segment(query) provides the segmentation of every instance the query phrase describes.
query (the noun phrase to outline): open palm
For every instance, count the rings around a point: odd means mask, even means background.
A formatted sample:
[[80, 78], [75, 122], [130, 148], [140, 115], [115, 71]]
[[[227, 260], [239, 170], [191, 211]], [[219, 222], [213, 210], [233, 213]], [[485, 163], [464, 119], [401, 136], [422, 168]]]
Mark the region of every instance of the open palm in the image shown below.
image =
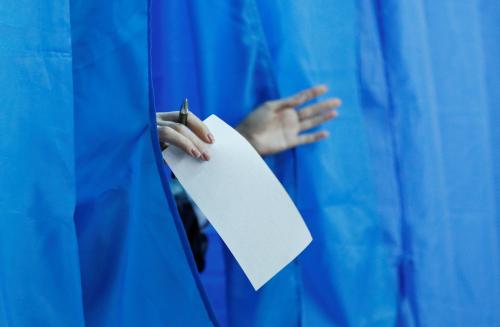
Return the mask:
[[265, 102], [250, 114], [237, 128], [237, 129], [254, 147], [261, 155], [273, 154], [301, 145], [315, 142], [328, 137], [328, 131], [320, 131], [301, 134], [301, 132], [306, 131], [323, 123], [331, 119], [337, 115], [336, 109], [340, 104], [340, 99], [331, 99], [310, 105], [297, 111], [296, 107], [327, 92], [326, 86], [321, 85], [308, 89], [304, 90], [288, 98]]

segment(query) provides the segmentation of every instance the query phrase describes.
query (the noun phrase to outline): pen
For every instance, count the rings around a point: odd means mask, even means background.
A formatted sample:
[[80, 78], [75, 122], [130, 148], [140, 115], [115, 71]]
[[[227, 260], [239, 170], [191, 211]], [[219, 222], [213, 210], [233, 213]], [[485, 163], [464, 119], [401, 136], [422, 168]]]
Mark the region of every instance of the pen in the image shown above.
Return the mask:
[[188, 99], [186, 98], [183, 103], [179, 112], [179, 123], [187, 126], [187, 122], [189, 110], [188, 105]]

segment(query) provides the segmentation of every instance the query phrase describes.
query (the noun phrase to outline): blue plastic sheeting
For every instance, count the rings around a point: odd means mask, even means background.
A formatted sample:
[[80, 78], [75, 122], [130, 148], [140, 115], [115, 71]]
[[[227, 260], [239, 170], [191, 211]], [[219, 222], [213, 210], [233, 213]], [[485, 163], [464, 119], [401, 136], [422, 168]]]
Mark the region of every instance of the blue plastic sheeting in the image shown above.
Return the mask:
[[372, 168], [377, 178], [379, 211], [399, 252], [401, 281], [400, 298], [401, 313], [399, 324], [405, 326], [499, 326], [500, 320], [500, 251], [498, 203], [495, 199], [495, 163], [497, 176], [496, 195], [498, 201], [499, 122], [497, 110], [500, 70], [498, 65], [499, 5], [491, 1], [457, 1], [406, 1], [363, 1], [361, 21], [362, 26], [360, 54], [362, 92], [371, 148]]
[[143, 0], [101, 1], [77, 0], [48, 2], [22, 1], [3, 1], [0, 8], [0, 96], [3, 105], [0, 114], [0, 186], [0, 326], [211, 326], [210, 313], [204, 302], [192, 259], [178, 217], [172, 216], [175, 209], [171, 196], [167, 193], [154, 122], [154, 112], [149, 100], [148, 2]]
[[187, 95], [202, 118], [214, 112], [235, 126], [259, 102], [289, 94], [317, 83], [326, 83], [343, 101], [341, 117], [328, 125], [332, 139], [267, 159], [298, 205], [312, 232], [315, 241], [297, 260], [257, 293], [252, 290], [231, 256], [227, 255], [228, 312], [229, 326], [498, 326], [500, 322], [500, 249], [498, 205], [500, 201], [500, 113], [494, 108], [499, 101], [500, 74], [499, 5], [493, 1], [361, 1], [357, 3], [317, 0], [305, 2], [246, 0], [228, 1], [154, 1], [153, 34], [153, 71], [157, 107], [172, 109]]

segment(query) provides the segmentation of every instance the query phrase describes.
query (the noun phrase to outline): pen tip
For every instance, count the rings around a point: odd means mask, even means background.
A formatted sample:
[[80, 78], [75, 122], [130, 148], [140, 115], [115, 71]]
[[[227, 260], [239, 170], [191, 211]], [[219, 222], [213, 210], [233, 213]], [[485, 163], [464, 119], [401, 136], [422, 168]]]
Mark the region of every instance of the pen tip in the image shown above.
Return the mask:
[[181, 107], [181, 109], [183, 112], [187, 112], [189, 107], [188, 104], [188, 100], [186, 97]]

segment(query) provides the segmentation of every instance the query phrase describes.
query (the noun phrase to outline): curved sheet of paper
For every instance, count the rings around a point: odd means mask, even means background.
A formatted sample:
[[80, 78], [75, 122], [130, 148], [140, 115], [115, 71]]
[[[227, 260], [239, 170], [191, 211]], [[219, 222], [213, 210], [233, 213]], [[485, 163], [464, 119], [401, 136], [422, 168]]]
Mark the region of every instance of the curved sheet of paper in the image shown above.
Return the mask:
[[312, 240], [311, 236], [299, 212], [281, 184], [251, 145], [236, 131], [213, 114], [204, 121], [216, 138], [216, 142], [209, 146], [210, 161], [202, 162], [187, 155], [177, 148], [172, 147], [164, 151], [164, 158], [180, 182], [217, 231], [240, 265], [253, 286], [257, 290], [302, 252]]
[[255, 292], [231, 254], [211, 263], [220, 271], [225, 270], [225, 277], [218, 272], [211, 276], [207, 273], [202, 277], [210, 284], [209, 296], [223, 327], [227, 313], [227, 326], [266, 326], [395, 326], [398, 313], [399, 270], [391, 237], [385, 237], [385, 228], [381, 224], [370, 171], [382, 169], [368, 157], [365, 129], [359, 98], [358, 69], [356, 58], [358, 34], [356, 24], [357, 2], [334, 0], [313, 0], [305, 2], [244, 0], [227, 2], [170, 0], [153, 2], [156, 7], [152, 12], [153, 34], [152, 57], [156, 108], [177, 108], [180, 99], [188, 96], [191, 109], [202, 118], [214, 114], [235, 127], [258, 105], [266, 101], [292, 95], [301, 89], [320, 83], [328, 84], [331, 90], [321, 98], [340, 97], [343, 103], [339, 118], [322, 126], [333, 136], [320, 142], [266, 157], [266, 161], [292, 198], [314, 237], [314, 242], [291, 264], [284, 269], [259, 291]]

